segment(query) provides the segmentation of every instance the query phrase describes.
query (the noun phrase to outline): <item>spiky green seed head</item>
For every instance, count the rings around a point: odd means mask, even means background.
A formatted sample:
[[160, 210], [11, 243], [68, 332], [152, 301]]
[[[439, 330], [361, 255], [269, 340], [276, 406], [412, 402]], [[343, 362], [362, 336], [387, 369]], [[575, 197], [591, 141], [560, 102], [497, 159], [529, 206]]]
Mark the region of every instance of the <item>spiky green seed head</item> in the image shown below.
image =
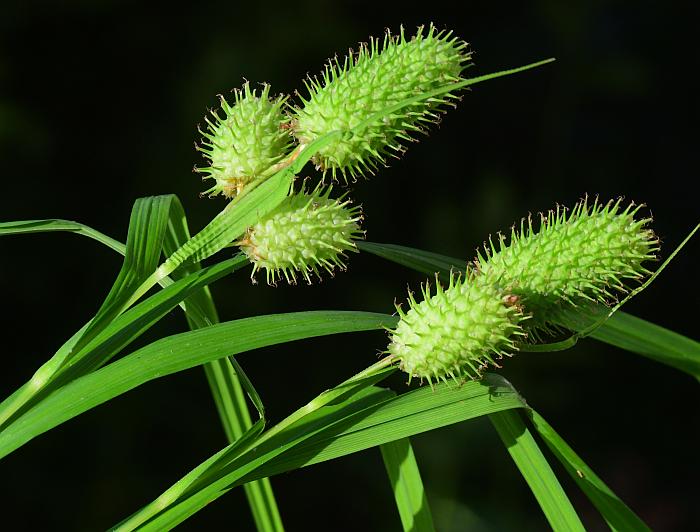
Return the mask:
[[634, 219], [642, 206], [629, 205], [623, 209], [621, 199], [603, 204], [596, 200], [590, 206], [586, 197], [569, 212], [559, 207], [545, 216], [540, 214], [540, 228], [535, 232], [531, 218], [522, 221], [519, 231], [513, 227], [509, 244], [501, 234], [497, 246], [491, 240], [484, 255], [479, 252], [476, 263], [481, 274], [497, 280], [500, 286], [518, 296], [526, 311], [532, 314], [533, 319], [528, 322], [529, 327], [547, 329], [547, 324], [553, 321], [559, 308], [585, 300], [600, 303], [608, 303], [618, 294], [628, 292], [627, 281], [639, 281], [651, 272], [645, 268], [644, 263], [655, 258], [654, 254], [658, 249], [658, 240], [649, 226], [650, 218]]
[[417, 302], [409, 292], [409, 310], [405, 313], [398, 307], [400, 322], [392, 333], [388, 351], [399, 363], [400, 368], [409, 374], [409, 381], [413, 377], [427, 380], [432, 386], [433, 381], [445, 380], [449, 377], [455, 380], [479, 378], [483, 369], [489, 364], [497, 365], [496, 360], [513, 353], [516, 349], [515, 338], [523, 334], [520, 324], [523, 317], [519, 307], [485, 276], [470, 272], [464, 278], [451, 274], [449, 286], [446, 290], [436, 281], [437, 291], [431, 295], [428, 284], [423, 289], [423, 301]]
[[461, 73], [471, 56], [465, 42], [453, 36], [451, 32], [438, 31], [431, 24], [427, 31], [421, 26], [413, 37], [406, 39], [402, 28], [398, 37], [387, 32], [382, 43], [377, 39], [361, 44], [357, 53], [352, 53], [341, 62], [336, 58], [328, 63], [320, 78], [310, 78], [306, 83], [309, 94], [308, 99], [302, 98], [304, 106], [296, 109], [292, 127], [294, 134], [303, 146], [334, 130], [354, 131], [321, 149], [312, 160], [325, 174], [329, 171], [334, 179], [339, 173], [346, 179], [373, 172], [380, 164], [385, 166], [387, 155], [398, 156], [404, 149], [400, 142], [413, 140], [413, 134], [423, 132], [426, 125], [436, 122], [446, 106], [453, 105], [457, 95], [449, 93], [416, 102], [379, 119], [371, 120], [376, 113], [405, 100], [461, 80]]
[[310, 284], [312, 272], [319, 278], [322, 269], [332, 274], [335, 268], [345, 269], [345, 251], [357, 251], [354, 240], [362, 238], [364, 234], [359, 225], [362, 216], [360, 206], [352, 206], [350, 201], [342, 197], [338, 199], [330, 198], [331, 187], [324, 190], [318, 188], [308, 193], [303, 191], [289, 196], [274, 210], [248, 229], [243, 239], [238, 243], [253, 264], [253, 278], [258, 270], [266, 269], [267, 283], [274, 284], [283, 277], [291, 284], [296, 284], [298, 273]]
[[289, 153], [292, 140], [287, 127], [289, 121], [282, 109], [287, 97], [269, 98], [270, 85], [264, 84], [260, 95], [246, 82], [241, 89], [234, 90], [234, 102], [232, 106], [220, 95], [221, 108], [205, 118], [207, 125], [207, 131], [200, 131], [203, 137], [197, 149], [203, 153], [209, 164], [208, 166], [194, 169], [206, 178], [214, 179], [215, 185], [205, 192], [211, 195], [222, 194], [229, 198], [236, 196], [250, 183], [264, 178]]

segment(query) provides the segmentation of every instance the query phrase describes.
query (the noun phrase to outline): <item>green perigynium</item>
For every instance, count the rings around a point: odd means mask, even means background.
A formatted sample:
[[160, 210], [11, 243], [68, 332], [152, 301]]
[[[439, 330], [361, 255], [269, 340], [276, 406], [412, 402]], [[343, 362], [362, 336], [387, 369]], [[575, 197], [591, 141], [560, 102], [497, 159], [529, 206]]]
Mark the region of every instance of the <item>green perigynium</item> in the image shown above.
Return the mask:
[[591, 206], [585, 198], [569, 212], [561, 207], [540, 217], [540, 231], [533, 230], [531, 218], [522, 221], [519, 232], [512, 228], [510, 242], [506, 245], [504, 236], [500, 235], [498, 250], [491, 242], [485, 255], [479, 253], [475, 264], [481, 273], [496, 279], [504, 289], [519, 297], [522, 305], [533, 318], [528, 324], [531, 329], [546, 328], [555, 320], [557, 311], [563, 306], [579, 303], [584, 300], [605, 304], [613, 300], [615, 293], [625, 293], [628, 289], [623, 282], [641, 279], [650, 272], [643, 266], [644, 262], [655, 258], [654, 254], [658, 249], [658, 240], [652, 230], [648, 228], [649, 218], [634, 220], [641, 206], [629, 205], [623, 208], [620, 200], [603, 204], [595, 200]]
[[387, 154], [395, 155], [403, 151], [401, 142], [413, 140], [414, 133], [423, 131], [423, 126], [436, 121], [446, 105], [451, 105], [456, 96], [450, 93], [413, 103], [377, 120], [368, 121], [377, 113], [400, 102], [461, 80], [461, 73], [471, 56], [466, 43], [448, 32], [436, 30], [432, 25], [426, 30], [421, 26], [413, 37], [406, 39], [402, 28], [398, 37], [387, 33], [382, 44], [376, 38], [360, 45], [358, 52], [347, 57], [341, 63], [337, 58], [329, 62], [320, 79], [312, 78], [307, 83], [308, 99], [303, 99], [303, 107], [295, 109], [291, 130], [303, 146], [330, 132], [340, 130], [351, 133], [321, 149], [312, 160], [325, 173], [330, 172], [334, 179], [339, 172], [345, 179], [361, 175], [366, 171], [373, 172], [379, 164], [384, 164]]
[[288, 196], [277, 208], [250, 227], [239, 244], [254, 266], [253, 277], [260, 268], [265, 269], [268, 283], [275, 284], [277, 280], [283, 277], [291, 284], [296, 283], [298, 273], [310, 284], [312, 272], [320, 278], [320, 270], [324, 269], [332, 274], [335, 267], [345, 269], [344, 259], [346, 251], [358, 251], [353, 241], [364, 236], [359, 224], [362, 217], [360, 207], [351, 205], [349, 200], [330, 198], [330, 186], [324, 191], [318, 187], [312, 192], [302, 192]]
[[207, 131], [202, 132], [203, 138], [198, 148], [208, 160], [209, 166], [196, 168], [197, 172], [215, 180], [214, 186], [205, 192], [211, 195], [221, 194], [230, 198], [239, 194], [248, 184], [266, 178], [273, 167], [289, 153], [292, 140], [287, 129], [288, 119], [283, 110], [286, 97], [269, 98], [270, 85], [264, 84], [260, 95], [246, 82], [242, 89], [234, 90], [234, 102], [232, 106], [220, 95], [221, 111], [211, 111], [212, 118], [206, 117]]
[[466, 276], [460, 278], [451, 273], [449, 288], [445, 289], [436, 281], [437, 291], [431, 296], [428, 283], [423, 289], [424, 300], [418, 303], [409, 292], [409, 310], [404, 313], [398, 305], [400, 320], [392, 335], [388, 351], [398, 362], [401, 369], [409, 374], [409, 378], [417, 377], [430, 383], [450, 377], [456, 380], [467, 378], [477, 378], [488, 363], [496, 364], [495, 359], [511, 353], [516, 349], [515, 338], [524, 334], [520, 325], [523, 316], [518, 305], [512, 304], [499, 288], [485, 276], [468, 272]]
[[494, 362], [494, 357], [517, 351], [517, 337], [538, 336], [538, 331], [558, 326], [557, 312], [583, 302], [610, 303], [615, 294], [628, 292], [625, 281], [641, 279], [650, 273], [642, 263], [654, 259], [654, 252], [658, 250], [658, 240], [648, 225], [650, 218], [634, 219], [641, 206], [621, 208], [621, 200], [601, 204], [597, 200], [591, 205], [584, 199], [569, 214], [563, 207], [542, 216], [539, 231], [533, 229], [531, 219], [523, 220], [519, 232], [513, 227], [510, 243], [501, 234], [498, 249], [491, 241], [485, 255], [479, 253], [474, 264], [469, 266], [465, 281], [450, 281], [450, 287], [431, 296], [428, 290], [424, 290], [424, 300], [418, 304], [411, 295], [409, 312], [399, 310], [400, 320], [392, 334], [388, 351], [408, 374], [426, 380], [467, 377], [476, 378], [485, 365]]

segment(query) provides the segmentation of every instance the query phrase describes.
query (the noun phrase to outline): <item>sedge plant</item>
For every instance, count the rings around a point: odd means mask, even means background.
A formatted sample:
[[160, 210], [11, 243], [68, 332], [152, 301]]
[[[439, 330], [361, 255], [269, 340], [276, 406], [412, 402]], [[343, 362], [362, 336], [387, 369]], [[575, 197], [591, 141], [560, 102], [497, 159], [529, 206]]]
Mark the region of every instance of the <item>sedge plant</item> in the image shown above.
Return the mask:
[[[471, 60], [471, 49], [461, 38], [431, 25], [370, 40], [343, 58], [330, 60], [320, 76], [306, 79], [306, 93], [295, 99], [274, 95], [267, 83], [259, 90], [246, 83], [207, 116], [199, 147], [204, 158], [196, 170], [209, 182], [205, 194], [224, 197], [225, 207], [207, 226], [191, 237], [180, 201], [172, 195], [141, 198], [134, 203], [126, 245], [79, 223], [63, 220], [38, 220], [1, 223], [0, 235], [69, 230], [88, 236], [124, 255], [123, 267], [98, 312], [19, 388], [0, 403], [0, 458], [8, 455], [43, 433], [146, 382], [203, 365], [229, 444], [194, 468], [154, 500], [112, 526], [115, 531], [171, 529], [235, 487], [244, 487], [258, 531], [284, 529], [270, 479], [274, 475], [379, 446], [404, 530], [433, 530], [430, 507], [409, 438], [418, 433], [488, 415], [554, 530], [583, 530], [583, 525], [547, 460], [558, 460], [613, 529], [638, 530], [647, 527], [577, 455], [533, 407], [495, 370], [515, 353], [564, 350], [588, 335], [679, 369], [697, 378], [700, 374], [700, 346], [694, 341], [624, 313], [618, 309], [652, 282], [698, 228], [661, 264], [659, 240], [642, 208], [618, 199], [585, 198], [569, 210], [557, 207], [534, 222], [530, 216], [514, 226], [509, 237], [491, 238], [470, 262], [416, 249], [366, 241], [362, 209], [351, 201], [346, 185], [371, 186], [370, 178], [397, 157], [460, 100], [466, 87], [543, 66], [552, 59], [473, 78], [463, 76]], [[408, 304], [385, 313], [338, 310], [271, 314], [220, 322], [208, 285], [250, 266], [252, 277], [268, 283], [307, 283], [345, 271], [356, 252], [368, 253], [427, 274], [420, 294], [409, 293]], [[386, 347], [380, 360], [327, 390], [272, 427], [267, 427], [264, 406], [236, 356], [252, 349], [311, 337], [386, 329]], [[130, 352], [129, 345], [173, 308], [181, 307], [191, 330], [160, 339]], [[379, 384], [396, 371], [424, 385], [393, 391]], [[214, 256], [220, 259], [203, 268], [200, 262]], [[549, 454], [535, 441], [534, 433], [546, 444]]]

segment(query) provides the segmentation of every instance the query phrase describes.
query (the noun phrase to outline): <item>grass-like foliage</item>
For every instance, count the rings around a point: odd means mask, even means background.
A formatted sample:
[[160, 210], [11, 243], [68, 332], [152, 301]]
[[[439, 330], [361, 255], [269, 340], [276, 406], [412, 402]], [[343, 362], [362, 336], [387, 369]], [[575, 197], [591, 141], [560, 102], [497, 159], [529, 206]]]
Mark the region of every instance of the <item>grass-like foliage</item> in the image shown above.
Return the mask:
[[[361, 214], [346, 194], [332, 195], [327, 184], [308, 187], [296, 179], [310, 161], [320, 170], [316, 178], [349, 181], [375, 172], [457, 101], [464, 87], [544, 65], [549, 60], [469, 79], [462, 77], [471, 55], [463, 40], [431, 26], [409, 36], [403, 31], [365, 44], [343, 60], [333, 59], [320, 77], [307, 80], [309, 95], [294, 103], [285, 96], [272, 96], [268, 85], [258, 94], [247, 84], [210, 117], [200, 148], [206, 161], [199, 171], [216, 182], [208, 192], [230, 200], [208, 225], [191, 237], [181, 203], [173, 194], [139, 199], [134, 204], [125, 245], [80, 223], [63, 220], [37, 220], [0, 223], [0, 235], [69, 231], [88, 236], [124, 255], [123, 267], [97, 313], [0, 405], [0, 459], [49, 430], [144, 383], [203, 364], [230, 444], [189, 472], [181, 464], [182, 478], [113, 528], [117, 530], [169, 530], [233, 488], [244, 486], [258, 530], [282, 530], [283, 524], [268, 477], [379, 446], [404, 530], [433, 530], [431, 511], [410, 442], [411, 435], [488, 415], [554, 530], [583, 530], [583, 525], [547, 460], [557, 459], [614, 530], [640, 530], [646, 527], [506, 379], [485, 369], [517, 351], [561, 350], [588, 335], [700, 377], [700, 347], [697, 342], [617, 310], [648, 285], [682, 246], [660, 265], [653, 261], [659, 245], [649, 221], [630, 205], [584, 200], [569, 212], [559, 208], [543, 216], [537, 228], [528, 217], [509, 236], [491, 240], [472, 262], [405, 247], [362, 241]], [[345, 269], [348, 251], [370, 253], [426, 274], [436, 288], [425, 287], [398, 315], [338, 310], [265, 315], [221, 322], [207, 286], [252, 264], [253, 274], [264, 269], [267, 282], [304, 280]], [[386, 357], [339, 384], [327, 383], [327, 390], [272, 427], [267, 427], [264, 406], [236, 356], [257, 348], [318, 336], [388, 329]], [[131, 343], [178, 305], [191, 328], [130, 351]], [[400, 370], [431, 385], [395, 391], [379, 385], [390, 375]], [[199, 263], [234, 245], [241, 252], [202, 268]], [[258, 413], [253, 423], [245, 396]], [[547, 444], [548, 454], [539, 447], [535, 435]]]

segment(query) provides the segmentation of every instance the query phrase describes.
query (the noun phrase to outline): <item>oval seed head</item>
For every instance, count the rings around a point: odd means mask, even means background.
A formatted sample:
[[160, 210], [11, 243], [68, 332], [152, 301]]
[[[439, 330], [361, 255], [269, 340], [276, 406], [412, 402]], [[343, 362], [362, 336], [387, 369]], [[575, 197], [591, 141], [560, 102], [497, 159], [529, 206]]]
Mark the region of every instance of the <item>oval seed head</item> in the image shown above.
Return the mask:
[[215, 181], [215, 185], [205, 192], [211, 196], [218, 194], [231, 198], [239, 194], [248, 183], [265, 178], [273, 166], [280, 162], [288, 153], [292, 140], [286, 127], [288, 119], [281, 109], [287, 98], [281, 96], [273, 100], [269, 98], [269, 85], [265, 84], [259, 97], [246, 81], [242, 88], [234, 91], [235, 104], [231, 105], [220, 95], [221, 111], [211, 111], [212, 118], [206, 117], [207, 131], [199, 131], [204, 136], [197, 148], [208, 160], [209, 166], [194, 169]]
[[389, 154], [395, 156], [405, 150], [399, 142], [413, 140], [412, 134], [424, 131], [423, 125], [436, 122], [446, 105], [454, 105], [455, 94], [449, 93], [416, 102], [375, 120], [369, 120], [377, 113], [404, 100], [421, 95], [451, 83], [461, 81], [461, 72], [471, 56], [464, 41], [452, 36], [451, 32], [438, 31], [431, 25], [426, 32], [423, 27], [418, 28], [416, 35], [407, 40], [402, 29], [397, 37], [387, 32], [382, 45], [376, 38], [360, 45], [357, 54], [352, 53], [341, 62], [336, 58], [327, 64], [321, 78], [311, 78], [305, 83], [310, 94], [303, 107], [295, 110], [295, 118], [292, 124], [293, 133], [302, 145], [310, 143], [321, 136], [336, 130], [353, 131], [342, 138], [324, 147], [314, 157], [313, 162], [325, 173], [329, 171], [334, 179], [339, 172], [346, 180], [366, 172], [373, 173], [379, 164], [386, 164], [385, 158]]
[[310, 193], [302, 192], [288, 196], [277, 208], [250, 227], [239, 244], [254, 266], [252, 276], [261, 268], [266, 270], [268, 284], [275, 284], [283, 275], [289, 284], [296, 284], [298, 272], [310, 285], [311, 281], [310, 273], [315, 273], [320, 279], [320, 270], [324, 269], [332, 274], [335, 267], [345, 269], [344, 259], [346, 251], [358, 251], [353, 240], [365, 236], [358, 225], [362, 217], [360, 207], [351, 205], [349, 200], [329, 198], [331, 187], [323, 191], [318, 188]]
[[409, 310], [405, 313], [398, 307], [400, 321], [391, 336], [388, 352], [399, 361], [400, 368], [409, 374], [409, 382], [412, 377], [426, 378], [431, 385], [434, 380], [480, 378], [481, 372], [489, 363], [497, 365], [495, 360], [516, 351], [514, 338], [523, 334], [520, 322], [523, 318], [518, 305], [509, 304], [503, 293], [487, 277], [477, 274], [469, 273], [463, 278], [451, 274], [449, 288], [443, 289], [438, 281], [436, 293], [431, 296], [428, 284], [423, 289], [424, 300], [418, 303], [409, 292]]
[[539, 232], [533, 229], [531, 219], [522, 220], [519, 233], [513, 227], [509, 245], [501, 234], [498, 249], [491, 241], [484, 255], [479, 252], [476, 263], [481, 273], [496, 278], [503, 287], [519, 297], [526, 311], [532, 314], [532, 320], [527, 323], [533, 329], [549, 329], [548, 324], [553, 322], [559, 309], [584, 300], [600, 303], [607, 303], [614, 299], [614, 292], [627, 293], [626, 280], [640, 280], [650, 273], [643, 265], [645, 261], [655, 259], [654, 252], [658, 251], [658, 240], [652, 230], [648, 228], [649, 218], [634, 220], [641, 206], [621, 208], [621, 200], [604, 204], [595, 201], [591, 207], [585, 198], [569, 214], [563, 207], [540, 216]]

